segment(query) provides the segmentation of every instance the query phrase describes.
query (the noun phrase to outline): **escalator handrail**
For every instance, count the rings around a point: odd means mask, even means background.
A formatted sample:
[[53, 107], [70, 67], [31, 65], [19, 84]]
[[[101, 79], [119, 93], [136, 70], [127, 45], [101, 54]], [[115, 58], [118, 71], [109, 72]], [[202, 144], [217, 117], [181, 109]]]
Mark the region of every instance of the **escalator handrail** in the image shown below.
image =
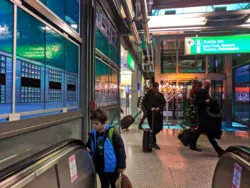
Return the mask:
[[228, 153], [230, 152], [240, 156], [241, 157], [248, 161], [250, 160], [250, 148], [245, 146], [231, 146], [227, 148], [226, 151]]
[[67, 147], [71, 147], [74, 145], [80, 145], [84, 148], [86, 148], [85, 144], [80, 140], [68, 139], [70, 140], [65, 140], [48, 148], [33, 155], [16, 163], [15, 163], [4, 169], [0, 171], [0, 182], [6, 179], [16, 173], [26, 168], [40, 160], [45, 157], [63, 148]]

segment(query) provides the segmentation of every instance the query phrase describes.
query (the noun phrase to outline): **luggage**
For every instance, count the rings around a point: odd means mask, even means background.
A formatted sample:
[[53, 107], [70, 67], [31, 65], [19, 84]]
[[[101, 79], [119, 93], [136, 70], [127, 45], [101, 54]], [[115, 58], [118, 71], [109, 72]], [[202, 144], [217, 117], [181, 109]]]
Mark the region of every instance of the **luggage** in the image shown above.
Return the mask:
[[143, 135], [143, 139], [142, 144], [143, 152], [147, 153], [148, 152], [152, 152], [152, 138], [153, 134], [152, 136], [153, 133], [151, 129], [144, 129]]
[[143, 152], [152, 152], [152, 147], [153, 135], [153, 131], [152, 131], [154, 128], [154, 110], [152, 113], [152, 130], [150, 129], [144, 129], [143, 135], [142, 146]]
[[134, 123], [135, 120], [141, 112], [140, 110], [134, 117], [132, 115], [128, 115], [122, 118], [121, 121], [121, 128], [124, 129], [128, 129], [130, 125]]
[[185, 129], [179, 133], [178, 138], [182, 143], [182, 144], [186, 146], [190, 145], [190, 144], [193, 140], [195, 136], [196, 132], [196, 130], [191, 128], [187, 129]]

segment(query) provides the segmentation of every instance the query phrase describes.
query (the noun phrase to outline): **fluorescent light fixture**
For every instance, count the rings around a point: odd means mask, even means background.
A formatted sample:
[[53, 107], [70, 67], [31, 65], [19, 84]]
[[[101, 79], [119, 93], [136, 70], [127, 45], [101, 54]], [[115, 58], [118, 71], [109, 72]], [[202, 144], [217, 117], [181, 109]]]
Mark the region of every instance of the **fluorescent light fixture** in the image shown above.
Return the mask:
[[188, 26], [204, 26], [206, 23], [207, 19], [204, 17], [190, 17], [174, 15], [169, 16], [168, 15], [164, 16], [152, 16], [148, 17], [150, 18], [148, 25], [149, 23], [149, 28], [158, 28], [171, 27]]
[[76, 24], [72, 24], [70, 25], [73, 29], [77, 29], [78, 27], [78, 25]]
[[43, 27], [41, 27], [42, 30], [51, 31], [51, 28], [47, 26]]

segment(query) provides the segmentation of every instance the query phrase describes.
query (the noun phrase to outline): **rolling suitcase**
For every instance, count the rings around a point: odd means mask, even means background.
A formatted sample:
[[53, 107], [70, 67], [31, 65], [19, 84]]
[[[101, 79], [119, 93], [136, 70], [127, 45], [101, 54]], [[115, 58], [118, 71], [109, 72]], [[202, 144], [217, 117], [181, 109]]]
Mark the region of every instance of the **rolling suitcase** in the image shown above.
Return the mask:
[[154, 110], [152, 113], [152, 130], [150, 129], [145, 129], [143, 133], [142, 147], [143, 151], [143, 152], [147, 153], [152, 152], [152, 147], [153, 135], [153, 131], [152, 131], [154, 128]]
[[122, 118], [121, 121], [121, 128], [124, 129], [128, 129], [130, 125], [134, 123], [135, 120], [141, 112], [140, 110], [134, 117], [132, 115], [128, 115]]
[[186, 146], [190, 145], [190, 144], [193, 140], [195, 136], [196, 132], [196, 130], [191, 128], [187, 128], [189, 129], [185, 129], [179, 133], [178, 138], [182, 143], [185, 147]]

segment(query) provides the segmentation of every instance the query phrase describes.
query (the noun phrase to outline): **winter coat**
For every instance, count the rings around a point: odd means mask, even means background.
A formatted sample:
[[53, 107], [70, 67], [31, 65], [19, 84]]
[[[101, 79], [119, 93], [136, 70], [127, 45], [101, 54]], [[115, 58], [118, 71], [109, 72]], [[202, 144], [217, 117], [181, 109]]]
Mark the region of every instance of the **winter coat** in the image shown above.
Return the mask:
[[163, 110], [166, 104], [166, 101], [163, 94], [159, 92], [154, 92], [153, 90], [149, 90], [145, 96], [143, 100], [143, 106], [146, 108], [147, 112], [147, 117], [150, 128], [152, 129], [152, 112], [151, 110], [153, 107], [158, 108], [156, 107], [160, 108], [160, 111], [156, 112], [155, 110], [154, 115], [154, 123], [153, 132], [156, 134], [162, 130], [163, 126]]
[[[103, 171], [106, 172], [114, 172], [118, 169], [122, 169], [126, 168], [126, 155], [123, 141], [120, 135], [117, 131], [113, 130], [112, 140], [111, 141], [109, 135], [109, 131], [115, 128], [107, 124], [104, 133], [104, 167]], [[96, 130], [93, 129], [89, 135], [89, 140], [87, 144], [87, 146], [91, 151], [92, 156], [95, 163], [96, 141]]]
[[201, 131], [206, 133], [215, 138], [220, 139], [222, 133], [221, 128], [221, 119], [219, 115], [218, 117], [209, 115], [208, 110], [210, 104], [207, 104], [205, 101], [210, 98], [208, 91], [204, 89], [202, 89], [197, 93], [194, 103], [198, 108], [198, 117], [199, 125], [198, 129]]

